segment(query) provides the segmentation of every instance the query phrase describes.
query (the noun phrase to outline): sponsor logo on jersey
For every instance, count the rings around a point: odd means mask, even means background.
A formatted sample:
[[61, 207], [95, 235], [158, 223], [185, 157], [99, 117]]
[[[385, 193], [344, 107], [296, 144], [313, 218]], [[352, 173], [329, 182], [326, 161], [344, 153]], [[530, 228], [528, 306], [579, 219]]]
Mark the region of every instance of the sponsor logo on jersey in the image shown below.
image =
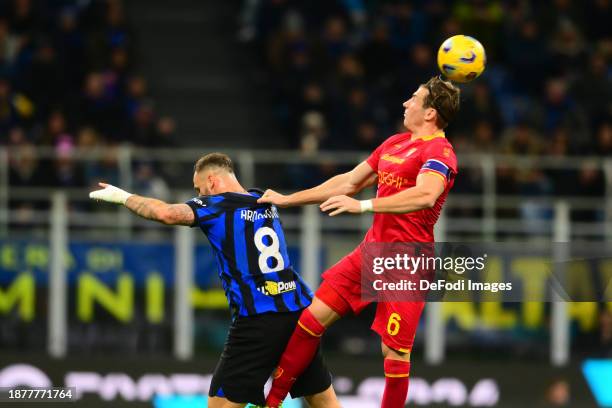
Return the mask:
[[404, 162], [404, 159], [394, 156], [391, 155], [387, 153], [386, 153], [380, 158], [383, 160], [391, 162], [396, 164], [400, 164]]
[[398, 189], [407, 184], [408, 184], [408, 179], [404, 177], [397, 175], [392, 172], [378, 171], [378, 185], [386, 185], [398, 188]]
[[192, 201], [203, 207], [207, 207], [206, 206], [199, 198], [193, 198]]
[[269, 281], [265, 281], [263, 285], [258, 287], [257, 290], [264, 294], [264, 295], [273, 296], [292, 291], [297, 289], [297, 284], [295, 281], [283, 282]]

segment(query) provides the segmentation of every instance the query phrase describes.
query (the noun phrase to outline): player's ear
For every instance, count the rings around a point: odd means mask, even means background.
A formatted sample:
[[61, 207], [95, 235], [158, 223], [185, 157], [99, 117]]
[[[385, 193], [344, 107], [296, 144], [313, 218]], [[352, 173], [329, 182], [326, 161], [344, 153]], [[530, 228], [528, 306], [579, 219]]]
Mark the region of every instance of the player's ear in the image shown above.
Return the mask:
[[216, 184], [216, 179], [214, 175], [215, 174], [209, 173], [206, 178], [206, 183], [208, 191], [212, 192]]
[[434, 108], [430, 107], [426, 109], [425, 114], [425, 120], [431, 121], [435, 120], [437, 115], [437, 111]]

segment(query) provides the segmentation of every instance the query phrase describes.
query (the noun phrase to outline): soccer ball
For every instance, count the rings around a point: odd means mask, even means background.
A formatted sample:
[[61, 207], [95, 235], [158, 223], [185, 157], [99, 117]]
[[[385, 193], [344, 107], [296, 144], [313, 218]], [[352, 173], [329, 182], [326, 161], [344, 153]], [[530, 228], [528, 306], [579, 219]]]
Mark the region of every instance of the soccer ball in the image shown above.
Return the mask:
[[462, 35], [456, 35], [445, 40], [439, 48], [437, 59], [439, 69], [446, 78], [452, 81], [460, 83], [470, 82], [479, 76], [484, 70], [486, 63], [486, 56], [484, 48], [480, 42], [473, 37]]

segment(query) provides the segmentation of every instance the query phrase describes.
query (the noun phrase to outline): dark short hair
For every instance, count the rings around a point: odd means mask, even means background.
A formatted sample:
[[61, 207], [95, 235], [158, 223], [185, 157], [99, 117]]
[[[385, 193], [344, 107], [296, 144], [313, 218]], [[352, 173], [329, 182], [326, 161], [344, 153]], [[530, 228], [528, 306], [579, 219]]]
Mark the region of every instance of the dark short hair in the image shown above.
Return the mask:
[[227, 171], [230, 173], [234, 173], [234, 167], [233, 163], [231, 159], [228, 155], [222, 153], [214, 152], [205, 155], [198, 159], [194, 166], [194, 172], [198, 173], [204, 170], [204, 169], [213, 167], [222, 169]]
[[459, 110], [460, 104], [460, 89], [452, 84], [450, 81], [446, 81], [438, 77], [432, 77], [427, 83], [420, 85], [429, 91], [429, 94], [424, 98], [423, 108], [430, 108], [436, 109], [437, 115], [436, 125], [442, 129], [448, 126]]

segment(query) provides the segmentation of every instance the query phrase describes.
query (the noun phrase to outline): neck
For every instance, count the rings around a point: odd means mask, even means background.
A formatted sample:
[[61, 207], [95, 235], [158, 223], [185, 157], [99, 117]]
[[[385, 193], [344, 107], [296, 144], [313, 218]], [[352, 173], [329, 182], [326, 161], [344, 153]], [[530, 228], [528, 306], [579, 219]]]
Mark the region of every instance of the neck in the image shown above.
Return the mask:
[[245, 194], [249, 192], [236, 180], [231, 180], [233, 181], [228, 181], [224, 184], [223, 188], [219, 189], [222, 190], [217, 194], [228, 193], [226, 192], [239, 193], [243, 193]]
[[414, 130], [411, 137], [412, 140], [420, 138], [434, 135], [439, 133], [443, 133], [443, 130], [439, 128], [433, 123], [426, 122], [421, 126]]

